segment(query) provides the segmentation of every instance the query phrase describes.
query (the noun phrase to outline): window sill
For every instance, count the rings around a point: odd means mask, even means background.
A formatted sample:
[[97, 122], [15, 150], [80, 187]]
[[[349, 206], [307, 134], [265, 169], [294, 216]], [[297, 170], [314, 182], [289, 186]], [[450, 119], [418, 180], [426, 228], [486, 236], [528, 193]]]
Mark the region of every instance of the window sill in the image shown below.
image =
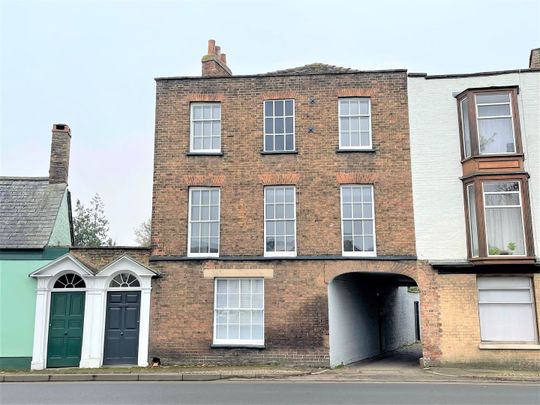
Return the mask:
[[472, 155], [461, 160], [461, 164], [471, 160], [484, 160], [501, 159], [506, 160], [506, 159], [510, 160], [518, 158], [523, 158], [524, 154], [520, 152], [510, 152], [506, 153], [484, 154]]
[[223, 152], [206, 152], [200, 151], [202, 152], [187, 152], [186, 155], [189, 156], [223, 156]]
[[264, 344], [211, 344], [210, 347], [212, 349], [236, 349], [240, 348], [251, 349], [264, 349], [266, 348]]
[[533, 264], [536, 262], [536, 258], [533, 256], [502, 255], [501, 255], [497, 256], [481, 257], [469, 258], [468, 261], [472, 264], [477, 266], [486, 265], [498, 265], [513, 264], [511, 265], [520, 264]]
[[336, 149], [336, 153], [375, 153], [376, 151], [376, 149], [372, 148], [368, 149]]
[[295, 150], [291, 151], [261, 151], [260, 154], [263, 155], [271, 155], [290, 154], [298, 154], [298, 150]]
[[480, 350], [540, 350], [540, 344], [513, 343], [482, 343], [478, 346]]

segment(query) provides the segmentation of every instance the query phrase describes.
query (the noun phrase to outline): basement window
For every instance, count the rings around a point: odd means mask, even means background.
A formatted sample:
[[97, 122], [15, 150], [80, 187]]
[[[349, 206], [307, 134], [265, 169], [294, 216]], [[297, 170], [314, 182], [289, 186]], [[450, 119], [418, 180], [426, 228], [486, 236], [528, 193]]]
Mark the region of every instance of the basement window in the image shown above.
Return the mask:
[[538, 340], [536, 325], [536, 316], [533, 304], [534, 300], [531, 277], [479, 277], [477, 280], [481, 337], [482, 343], [519, 343], [536, 344]]

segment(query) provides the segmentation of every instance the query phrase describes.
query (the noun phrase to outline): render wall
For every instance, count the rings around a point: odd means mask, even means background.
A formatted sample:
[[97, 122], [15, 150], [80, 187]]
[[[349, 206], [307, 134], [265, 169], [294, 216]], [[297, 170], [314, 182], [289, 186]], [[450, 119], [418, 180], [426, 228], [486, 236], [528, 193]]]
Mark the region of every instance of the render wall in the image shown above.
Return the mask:
[[27, 275], [48, 263], [52, 260], [0, 260], [0, 368], [30, 368], [33, 344], [36, 289], [36, 280]]
[[395, 350], [406, 345], [412, 344], [416, 341], [415, 328], [414, 301], [419, 301], [419, 293], [408, 293], [408, 287], [398, 287], [388, 288], [384, 291], [382, 311], [381, 343], [383, 352]]
[[341, 364], [347, 364], [380, 354], [378, 305], [377, 298], [377, 291], [370, 286], [361, 284], [347, 277], [341, 277], [328, 284], [328, 294], [330, 349], [330, 365], [334, 367]]
[[522, 139], [525, 158], [525, 169], [530, 175], [529, 186], [535, 244], [535, 251], [540, 253], [540, 96], [540, 71], [530, 72], [456, 78], [428, 79], [421, 77], [408, 77], [412, 180], [416, 237], [416, 248], [419, 259], [467, 259], [464, 202], [461, 177], [462, 173], [457, 104], [455, 95], [469, 88], [478, 88], [494, 86], [519, 86], [518, 98]]

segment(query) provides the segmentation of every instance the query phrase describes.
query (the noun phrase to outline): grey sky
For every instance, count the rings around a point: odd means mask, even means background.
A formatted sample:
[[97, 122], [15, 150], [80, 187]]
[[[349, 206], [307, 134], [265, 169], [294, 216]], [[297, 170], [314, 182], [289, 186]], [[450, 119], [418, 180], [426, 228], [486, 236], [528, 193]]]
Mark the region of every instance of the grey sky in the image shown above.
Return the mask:
[[227, 1], [0, 1], [0, 175], [47, 176], [52, 123], [65, 122], [73, 129], [69, 184], [73, 200], [79, 199], [86, 204], [96, 191], [103, 197], [111, 227], [111, 236], [120, 244], [133, 244], [133, 229], [151, 214], [155, 76], [200, 75], [200, 58], [205, 54], [208, 39], [214, 37], [227, 55], [228, 63], [234, 74], [258, 73], [319, 62], [361, 69], [407, 68], [410, 72], [449, 73], [526, 68], [530, 49], [540, 46], [540, 0], [442, 1], [249, 1], [245, 0]]

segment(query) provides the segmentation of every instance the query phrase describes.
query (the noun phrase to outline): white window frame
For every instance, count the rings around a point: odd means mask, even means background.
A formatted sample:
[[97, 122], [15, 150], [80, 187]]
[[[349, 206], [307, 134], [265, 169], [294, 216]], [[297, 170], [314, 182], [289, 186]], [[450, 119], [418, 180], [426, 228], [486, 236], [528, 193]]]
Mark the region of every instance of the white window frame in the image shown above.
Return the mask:
[[[263, 242], [264, 246], [264, 257], [293, 257], [297, 256], [297, 227], [296, 206], [297, 202], [296, 193], [296, 187], [292, 185], [274, 185], [270, 186], [265, 186], [263, 189], [263, 201], [264, 223], [264, 238]], [[266, 190], [272, 188], [293, 188], [294, 204], [294, 251], [272, 252], [267, 252], [266, 247], [267, 228], [266, 205]], [[276, 218], [271, 219], [267, 219], [270, 221], [276, 220]], [[286, 219], [280, 219], [283, 220], [288, 220]]]
[[[190, 153], [200, 153], [202, 154], [207, 153], [221, 153], [222, 134], [221, 121], [221, 102], [191, 102], [190, 105]], [[202, 122], [207, 121], [214, 122], [219, 121], [220, 125], [220, 132], [219, 136], [220, 142], [219, 148], [214, 148], [206, 149], [203, 147], [199, 149], [194, 149], [194, 122]], [[217, 104], [220, 105], [220, 110], [219, 119], [209, 118], [211, 119], [205, 119], [203, 118], [195, 120], [194, 117], [194, 106], [199, 106], [203, 107], [206, 105], [210, 105], [212, 106]]]
[[[371, 97], [339, 97], [338, 100], [338, 128], [339, 150], [373, 150], [372, 141], [371, 103]], [[364, 114], [352, 115], [347, 115], [342, 117], [368, 117], [369, 123], [369, 146], [343, 146], [341, 136], [341, 120], [342, 116], [341, 109], [341, 101], [350, 100], [359, 100], [359, 99], [368, 101], [368, 115]], [[359, 129], [360, 139], [361, 141], [361, 134]]]
[[[504, 180], [486, 180], [482, 181], [483, 214], [484, 215], [485, 233], [485, 240], [488, 257], [509, 257], [506, 255], [490, 255], [489, 253], [488, 222], [486, 212], [488, 209], [507, 208], [520, 208], [521, 218], [521, 229], [523, 237], [524, 253], [523, 255], [512, 254], [512, 257], [525, 257], [527, 254], [527, 242], [525, 230], [525, 226], [523, 212], [523, 206], [521, 193], [522, 189], [521, 181], [517, 179], [506, 179]], [[511, 205], [489, 206], [486, 205], [486, 194], [490, 194], [494, 195], [503, 194], [517, 194], [519, 198], [519, 205]], [[486, 192], [484, 188], [486, 183], [496, 183], [499, 182], [512, 182], [518, 184], [518, 191], [492, 192]]]
[[[190, 187], [188, 193], [188, 230], [187, 257], [219, 257], [220, 251], [220, 245], [221, 211], [221, 191], [219, 187]], [[191, 217], [192, 205], [192, 195], [193, 191], [207, 191], [210, 190], [218, 190], [218, 218], [219, 216], [218, 225], [218, 253], [191, 253], [191, 227], [192, 221]], [[204, 220], [207, 222], [216, 222], [209, 220]], [[203, 221], [196, 221], [200, 223]]]
[[[477, 140], [478, 144], [478, 155], [490, 155], [509, 154], [513, 154], [517, 153], [517, 148], [514, 125], [515, 125], [513, 113], [512, 94], [511, 92], [502, 90], [504, 91], [488, 92], [479, 92], [474, 94], [474, 98], [476, 117]], [[494, 119], [498, 118], [510, 118], [511, 120], [512, 140], [513, 138], [514, 151], [510, 152], [503, 152], [505, 151], [485, 153], [481, 151], [479, 120], [490, 119]], [[484, 116], [480, 118], [478, 108], [479, 105], [476, 97], [488, 94], [500, 94], [505, 92], [509, 98], [509, 102], [485, 103], [480, 103], [480, 106], [509, 105], [510, 115], [490, 116]], [[469, 119], [470, 122], [470, 116]]]
[[[263, 151], [267, 153], [277, 153], [275, 154], [292, 152], [296, 151], [296, 136], [295, 107], [295, 99], [268, 99], [263, 101], [262, 107], [263, 109]], [[275, 150], [275, 120], [276, 116], [275, 113], [271, 116], [267, 116], [266, 113], [265, 106], [266, 102], [270, 102], [274, 103], [277, 101], [292, 101], [293, 111], [292, 117], [293, 121], [293, 133], [292, 131], [293, 139], [293, 145], [292, 149], [286, 149], [286, 131], [283, 133], [284, 137], [284, 149], [280, 150]], [[272, 135], [274, 149], [270, 150], [266, 149], [266, 118], [270, 118], [274, 119], [274, 129], [273, 133], [267, 135]], [[283, 117], [284, 121], [284, 129], [286, 129], [285, 118], [292, 116], [288, 115], [285, 115], [285, 103], [284, 105], [284, 115], [278, 117]]]
[[[240, 346], [244, 347], [249, 346], [264, 346], [265, 336], [265, 287], [264, 278], [260, 277], [220, 277], [214, 279], [214, 289], [213, 334], [213, 344], [219, 346], [219, 345], [230, 346]], [[233, 310], [237, 310], [254, 311], [252, 310], [262, 311], [262, 320], [263, 330], [262, 339], [216, 339], [217, 325], [217, 289], [218, 291], [217, 285], [219, 280], [262, 280], [262, 310], [257, 308], [255, 309], [251, 308], [235, 309]], [[226, 310], [231, 310], [228, 306]]]
[[[375, 203], [374, 186], [370, 184], [342, 184], [340, 187], [340, 204], [341, 240], [341, 244], [342, 256], [369, 257], [373, 257], [377, 256], [376, 237], [376, 228], [375, 207]], [[344, 227], [343, 204], [343, 188], [346, 187], [352, 187], [350, 186], [370, 187], [371, 191], [372, 203], [371, 201], [372, 209], [373, 231], [373, 252], [344, 251]], [[353, 218], [352, 220], [363, 220], [363, 218]], [[351, 221], [351, 217], [346, 219]]]
[[[532, 277], [520, 276], [496, 277], [485, 276], [477, 277], [478, 314], [480, 325], [480, 339], [482, 343], [506, 343], [529, 344], [537, 344], [538, 340], [537, 317], [535, 305], [534, 286]], [[492, 304], [499, 305], [503, 304], [512, 305], [530, 305], [532, 314], [532, 328], [534, 332], [534, 340], [530, 341], [489, 340], [483, 340], [481, 325], [482, 321], [481, 306], [486, 305], [494, 305]], [[490, 300], [482, 301], [480, 291], [511, 291], [513, 290], [525, 290], [529, 291], [529, 301], [520, 301], [516, 300], [510, 301], [498, 301]], [[504, 288], [500, 287], [480, 287], [481, 280], [494, 279], [500, 280], [519, 279], [528, 279], [528, 287], [508, 287]]]

